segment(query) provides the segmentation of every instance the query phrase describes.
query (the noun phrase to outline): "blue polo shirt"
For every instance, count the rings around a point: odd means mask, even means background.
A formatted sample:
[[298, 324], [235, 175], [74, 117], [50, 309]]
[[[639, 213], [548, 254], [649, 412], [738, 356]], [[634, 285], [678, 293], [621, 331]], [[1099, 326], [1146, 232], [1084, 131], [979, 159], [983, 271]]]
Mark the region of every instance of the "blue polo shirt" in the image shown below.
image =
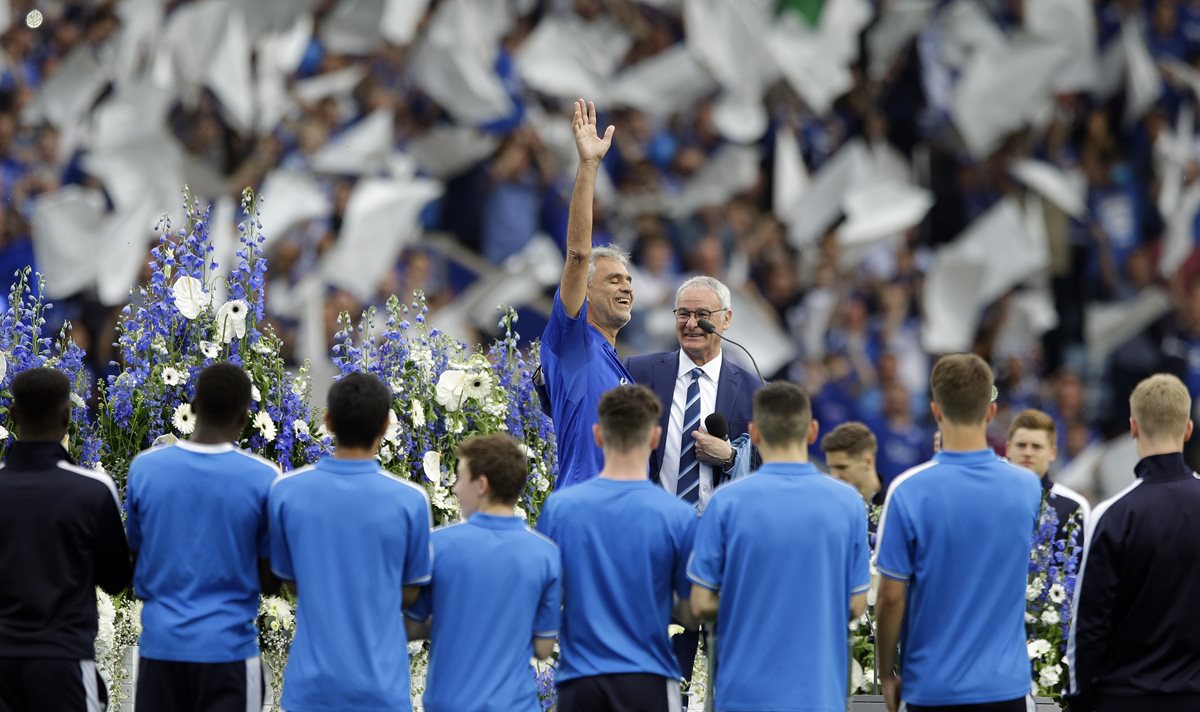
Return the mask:
[[562, 681], [591, 676], [630, 673], [659, 675], [672, 680], [680, 679], [680, 667], [672, 648], [668, 630], [675, 595], [687, 599], [691, 589], [685, 573], [697, 519], [695, 509], [648, 480], [626, 481], [596, 478], [553, 494], [546, 500], [537, 527], [558, 544], [562, 554], [564, 611], [560, 639], [560, 658], [556, 679]]
[[824, 475], [809, 463], [768, 463], [751, 476], [721, 487], [715, 493], [698, 526], [687, 577], [697, 585], [719, 593], [716, 697], [717, 710], [797, 710], [845, 712], [848, 686], [849, 606], [852, 595], [867, 592], [870, 582], [866, 512], [860, 494], [850, 486]]
[[1041, 486], [1037, 476], [996, 456], [992, 451], [940, 452], [932, 460], [901, 475], [892, 483], [880, 522], [876, 567], [881, 575], [909, 583], [901, 646], [904, 702], [928, 706], [988, 703], [1019, 698], [1031, 692], [1031, 669], [1026, 647], [1025, 612], [1029, 554], [1041, 502]]
[[132, 461], [127, 482], [126, 526], [131, 550], [138, 554], [134, 583], [135, 595], [144, 600], [140, 654], [146, 658], [178, 662], [219, 663], [235, 662], [258, 655], [257, 617], [260, 589], [257, 560], [268, 558], [267, 494], [279, 471], [273, 463], [228, 444], [208, 445], [182, 441], [146, 451]]
[[271, 566], [278, 576], [297, 582], [296, 634], [292, 642], [283, 685], [282, 706], [292, 712], [356, 710], [411, 711], [408, 652], [402, 613], [402, 587], [427, 585], [431, 577], [431, 511], [425, 490], [382, 471], [376, 460], [326, 459], [276, 480], [269, 493]]
[[592, 427], [598, 420], [598, 402], [603, 393], [621, 385], [633, 383], [633, 379], [607, 339], [587, 321], [589, 302], [585, 299], [577, 317], [568, 316], [556, 290], [550, 318], [544, 330], [541, 345], [541, 362], [551, 402], [551, 413], [556, 436], [559, 471], [555, 484], [557, 489], [593, 478], [603, 469], [603, 452], [595, 445]]
[[468, 521], [436, 529], [432, 536], [434, 555], [433, 581], [407, 615], [420, 622], [432, 618], [430, 658], [423, 701], [426, 712], [458, 712], [469, 709], [484, 712], [541, 712], [535, 681], [532, 638], [557, 638], [561, 613], [560, 553], [555, 543], [528, 528], [520, 517], [475, 513]]

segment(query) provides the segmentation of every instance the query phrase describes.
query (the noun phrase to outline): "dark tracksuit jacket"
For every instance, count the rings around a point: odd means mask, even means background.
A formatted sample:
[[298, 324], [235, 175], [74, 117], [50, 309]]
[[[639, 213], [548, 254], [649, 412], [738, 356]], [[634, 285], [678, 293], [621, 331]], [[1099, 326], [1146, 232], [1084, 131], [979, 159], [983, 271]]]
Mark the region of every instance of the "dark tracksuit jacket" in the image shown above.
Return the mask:
[[116, 489], [109, 476], [72, 465], [65, 450], [58, 443], [14, 441], [10, 444], [4, 466], [0, 470], [0, 657], [93, 659], [97, 629], [96, 586], [115, 594], [128, 587], [133, 572]]
[[1136, 467], [1137, 480], [1116, 496], [1100, 505], [1092, 514], [1082, 570], [1077, 583], [1077, 606], [1068, 645], [1070, 691], [1066, 697], [1071, 712], [1195, 712], [1200, 710], [1200, 480], [1185, 463], [1180, 453], [1145, 457]]

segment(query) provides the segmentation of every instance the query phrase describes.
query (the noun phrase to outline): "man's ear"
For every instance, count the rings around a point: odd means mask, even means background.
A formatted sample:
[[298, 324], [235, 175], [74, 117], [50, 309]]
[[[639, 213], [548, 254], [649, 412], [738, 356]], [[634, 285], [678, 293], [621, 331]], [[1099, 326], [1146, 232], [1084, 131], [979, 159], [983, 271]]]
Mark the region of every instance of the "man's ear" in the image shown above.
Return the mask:
[[1130, 431], [1131, 435], [1134, 440], [1138, 439], [1140, 435], [1139, 428], [1136, 420], [1132, 417], [1129, 418]]
[[987, 423], [991, 423], [997, 413], [998, 407], [995, 402], [990, 402], [985, 422]]
[[941, 410], [939, 406], [936, 402], [931, 401], [930, 406], [930, 411], [935, 422], [940, 424], [942, 421], [942, 415]]
[[808, 427], [807, 444], [811, 445], [816, 442], [820, 429], [819, 422], [815, 419], [811, 419]]
[[657, 450], [663, 431], [661, 425], [655, 425], [651, 432], [649, 446], [651, 451]]
[[748, 425], [748, 434], [749, 434], [751, 443], [756, 447], [760, 446], [761, 440], [761, 434], [756, 424], [752, 420]]
[[1188, 443], [1193, 433], [1193, 421], [1189, 419], [1185, 429], [1183, 441]]
[[593, 425], [593, 436], [596, 446], [603, 449], [604, 445], [604, 441], [601, 426], [597, 423]]

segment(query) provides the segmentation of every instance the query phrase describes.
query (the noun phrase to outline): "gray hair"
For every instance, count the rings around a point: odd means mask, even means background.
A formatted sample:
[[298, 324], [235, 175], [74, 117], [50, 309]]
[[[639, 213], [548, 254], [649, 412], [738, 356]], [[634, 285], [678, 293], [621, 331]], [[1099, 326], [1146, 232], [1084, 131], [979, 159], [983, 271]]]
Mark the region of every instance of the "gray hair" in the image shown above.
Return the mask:
[[611, 244], [597, 247], [593, 247], [589, 258], [587, 279], [590, 284], [596, 270], [596, 262], [601, 259], [613, 259], [619, 261], [628, 271], [631, 265], [631, 256], [627, 251], [616, 245]]
[[700, 275], [689, 278], [679, 287], [676, 293], [675, 302], [677, 305], [681, 295], [685, 290], [696, 287], [701, 287], [709, 289], [715, 293], [719, 300], [722, 309], [731, 309], [731, 294], [729, 288], [719, 280], [709, 276]]

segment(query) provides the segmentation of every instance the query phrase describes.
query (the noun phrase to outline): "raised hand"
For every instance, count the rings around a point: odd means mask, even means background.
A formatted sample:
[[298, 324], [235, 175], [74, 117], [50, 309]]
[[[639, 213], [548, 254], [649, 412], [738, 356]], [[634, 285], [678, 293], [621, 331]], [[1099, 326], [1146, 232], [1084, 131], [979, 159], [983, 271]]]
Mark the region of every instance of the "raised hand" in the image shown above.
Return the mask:
[[577, 151], [582, 162], [597, 162], [604, 157], [610, 148], [614, 131], [614, 126], [610, 125], [601, 137], [597, 129], [596, 110], [593, 102], [588, 102], [580, 99], [575, 102], [575, 108], [572, 123]]

